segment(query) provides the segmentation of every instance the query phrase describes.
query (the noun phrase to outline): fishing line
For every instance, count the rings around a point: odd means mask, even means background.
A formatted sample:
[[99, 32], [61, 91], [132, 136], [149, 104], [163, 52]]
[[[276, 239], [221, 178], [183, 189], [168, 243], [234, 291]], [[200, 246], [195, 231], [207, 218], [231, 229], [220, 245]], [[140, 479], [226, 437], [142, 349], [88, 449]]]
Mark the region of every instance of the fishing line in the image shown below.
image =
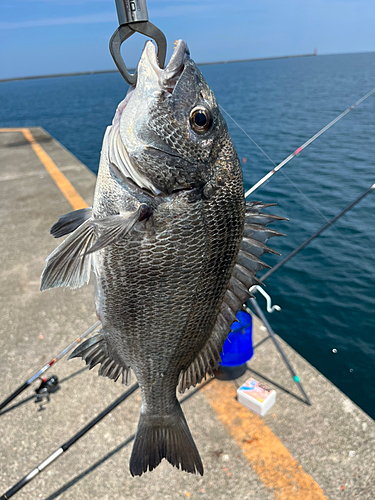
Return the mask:
[[[251, 141], [269, 160], [273, 164], [275, 168], [258, 181], [258, 182], [244, 194], [246, 199], [250, 194], [256, 190], [262, 185], [266, 184], [273, 175], [298, 154], [316, 139], [366, 99], [375, 92], [375, 88], [374, 88], [357, 101], [319, 131], [280, 163], [277, 165], [272, 159], [228, 112], [220, 104], [220, 107], [226, 114]], [[282, 171], [283, 175], [291, 184], [308, 202], [326, 222], [330, 221], [313, 202], [298, 187], [289, 177], [284, 171]], [[350, 244], [335, 226], [333, 228], [340, 237], [344, 241], [348, 244]], [[354, 251], [361, 261], [365, 261], [355, 248]]]
[[[276, 168], [276, 164], [267, 154], [252, 138], [242, 127], [223, 107], [224, 106], [220, 105], [219, 106], [227, 115], [250, 140], [270, 161]], [[247, 197], [247, 194], [244, 196]]]
[[[309, 199], [287, 175], [284, 171], [281, 172], [285, 177], [291, 184], [307, 201], [321, 216], [326, 222], [329, 222], [329, 220], [312, 201]], [[334, 225], [333, 228], [342, 240], [348, 244], [350, 246], [352, 245], [351, 244]], [[364, 259], [359, 253], [356, 248], [355, 246], [352, 250], [359, 257], [361, 261], [367, 265], [366, 261]]]
[[348, 108], [329, 123], [304, 143], [280, 163], [277, 165], [270, 157], [255, 141], [243, 128], [223, 107], [221, 104], [220, 107], [227, 115], [240, 129], [251, 141], [269, 160], [273, 164], [275, 168], [269, 172], [245, 193], [246, 198], [263, 184], [287, 163], [296, 156], [304, 149], [335, 124], [366, 99], [375, 92], [375, 88], [374, 88]]
[[[327, 228], [331, 226], [340, 218], [347, 212], [350, 210], [370, 193], [375, 190], [375, 183], [371, 186], [357, 198], [335, 216], [329, 220], [320, 228], [312, 235], [280, 261], [263, 275], [260, 278], [262, 282], [264, 281], [281, 267], [285, 264], [308, 245], [315, 239], [323, 233]], [[254, 291], [257, 290], [253, 287]]]
[[[265, 152], [251, 137], [238, 123], [221, 105], [220, 106], [227, 115], [253, 143], [270, 161], [276, 168], [277, 166], [275, 162]], [[284, 171], [280, 173], [282, 173], [285, 177], [291, 184], [309, 203], [321, 216], [324, 220], [328, 221], [329, 220], [311, 200], [298, 188]], [[334, 227], [335, 230], [342, 239], [347, 243], [349, 243], [338, 230]], [[261, 183], [263, 184], [268, 184], [270, 176]], [[254, 191], [250, 190], [245, 193], [245, 198]], [[363, 260], [363, 259], [358, 253], [357, 255]], [[264, 176], [261, 180], [266, 178]], [[255, 186], [258, 184], [260, 186], [259, 182]]]
[[[307, 201], [321, 216], [328, 224], [329, 220], [312, 201], [306, 196], [290, 178], [284, 171], [280, 171], [284, 176], [290, 183]], [[337, 228], [336, 226], [332, 226], [334, 230], [343, 241], [346, 242], [349, 246], [353, 246], [352, 245]], [[358, 256], [362, 263], [364, 263], [367, 268], [367, 263], [363, 257], [357, 250], [355, 246], [350, 250], [353, 252]]]
[[[246, 197], [257, 189], [272, 176], [286, 164], [292, 159], [296, 156], [304, 149], [330, 128], [371, 95], [375, 92], [375, 88], [374, 88], [364, 96], [357, 101], [338, 116], [309, 139], [286, 158], [282, 162], [277, 165], [271, 160], [275, 167], [273, 170], [272, 170], [261, 179], [251, 188], [246, 192], [245, 197]], [[265, 156], [270, 159], [268, 155]]]

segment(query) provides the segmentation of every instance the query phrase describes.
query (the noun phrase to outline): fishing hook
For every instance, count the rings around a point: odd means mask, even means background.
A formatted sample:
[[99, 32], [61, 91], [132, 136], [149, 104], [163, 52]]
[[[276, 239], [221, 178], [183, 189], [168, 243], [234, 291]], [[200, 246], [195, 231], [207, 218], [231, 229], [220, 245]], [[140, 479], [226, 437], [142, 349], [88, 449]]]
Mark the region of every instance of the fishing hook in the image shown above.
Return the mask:
[[251, 287], [261, 293], [266, 300], [266, 302], [267, 312], [270, 313], [274, 312], [274, 310], [281, 311], [281, 307], [278, 305], [273, 305], [272, 307], [272, 300], [269, 294], [262, 288], [258, 285], [253, 286], [255, 287]]
[[117, 13], [119, 22], [119, 26], [110, 39], [109, 46], [110, 52], [115, 63], [120, 73], [129, 85], [135, 85], [137, 80], [137, 69], [132, 75], [129, 71], [121, 55], [120, 49], [123, 42], [136, 32], [151, 38], [155, 41], [158, 49], [157, 55], [160, 67], [164, 67], [167, 46], [167, 42], [163, 32], [150, 22], [149, 20], [146, 0], [115, 0]]

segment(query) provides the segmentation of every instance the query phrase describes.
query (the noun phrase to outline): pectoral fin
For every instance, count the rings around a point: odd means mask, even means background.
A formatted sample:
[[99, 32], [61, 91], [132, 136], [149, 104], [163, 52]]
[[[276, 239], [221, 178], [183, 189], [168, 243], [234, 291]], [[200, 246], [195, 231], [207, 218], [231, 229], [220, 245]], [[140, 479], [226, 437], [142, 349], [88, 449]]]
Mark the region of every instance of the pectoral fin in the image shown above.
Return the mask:
[[141, 204], [138, 209], [132, 212], [124, 212], [120, 214], [100, 219], [96, 219], [93, 223], [97, 230], [99, 236], [95, 243], [85, 254], [88, 255], [122, 239], [132, 228], [137, 222], [145, 219], [151, 216], [151, 210], [146, 204]]
[[79, 288], [85, 283], [89, 282], [91, 266], [92, 253], [114, 243], [124, 237], [132, 228], [136, 222], [150, 217], [151, 211], [147, 205], [141, 204], [134, 212], [125, 212], [121, 214], [99, 219], [95, 219], [89, 218], [64, 240], [47, 259], [47, 264], [42, 274], [41, 281], [41, 290], [57, 287], [69, 287], [73, 289]]
[[69, 287], [73, 289], [79, 288], [85, 283], [89, 283], [92, 256], [85, 253], [91, 246], [95, 237], [95, 227], [91, 224], [89, 220], [80, 226], [61, 243], [49, 256], [41, 277], [41, 290], [44, 290], [56, 287]]
[[58, 238], [66, 235], [73, 232], [75, 230], [82, 224], [91, 217], [92, 213], [92, 207], [89, 208], [85, 208], [71, 212], [61, 216], [55, 224], [50, 228], [50, 233], [54, 238]]

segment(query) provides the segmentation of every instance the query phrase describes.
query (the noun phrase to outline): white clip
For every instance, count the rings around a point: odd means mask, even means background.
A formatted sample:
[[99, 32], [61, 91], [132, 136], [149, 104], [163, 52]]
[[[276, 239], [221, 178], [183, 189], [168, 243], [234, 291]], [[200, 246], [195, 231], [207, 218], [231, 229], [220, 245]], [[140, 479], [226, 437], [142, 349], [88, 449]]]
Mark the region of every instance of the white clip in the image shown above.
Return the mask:
[[255, 289], [261, 293], [266, 300], [266, 304], [267, 310], [268, 313], [272, 313], [274, 310], [281, 311], [281, 307], [278, 305], [273, 305], [272, 307], [272, 300], [269, 294], [262, 288], [258, 285], [256, 285], [251, 288], [254, 289]]

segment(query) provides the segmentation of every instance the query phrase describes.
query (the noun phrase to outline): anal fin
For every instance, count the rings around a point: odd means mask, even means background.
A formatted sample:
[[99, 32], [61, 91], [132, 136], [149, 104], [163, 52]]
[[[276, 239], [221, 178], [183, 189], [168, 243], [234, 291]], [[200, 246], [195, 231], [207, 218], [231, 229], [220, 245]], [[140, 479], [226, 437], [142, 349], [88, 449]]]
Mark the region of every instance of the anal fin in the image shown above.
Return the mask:
[[84, 342], [75, 349], [69, 357], [69, 359], [77, 357], [81, 357], [91, 369], [100, 363], [101, 365], [97, 374], [104, 377], [106, 376], [116, 382], [122, 374], [122, 383], [125, 385], [129, 385], [131, 381], [131, 372], [130, 368], [121, 363], [118, 362], [110, 356], [105, 339], [102, 333], [99, 333]]

